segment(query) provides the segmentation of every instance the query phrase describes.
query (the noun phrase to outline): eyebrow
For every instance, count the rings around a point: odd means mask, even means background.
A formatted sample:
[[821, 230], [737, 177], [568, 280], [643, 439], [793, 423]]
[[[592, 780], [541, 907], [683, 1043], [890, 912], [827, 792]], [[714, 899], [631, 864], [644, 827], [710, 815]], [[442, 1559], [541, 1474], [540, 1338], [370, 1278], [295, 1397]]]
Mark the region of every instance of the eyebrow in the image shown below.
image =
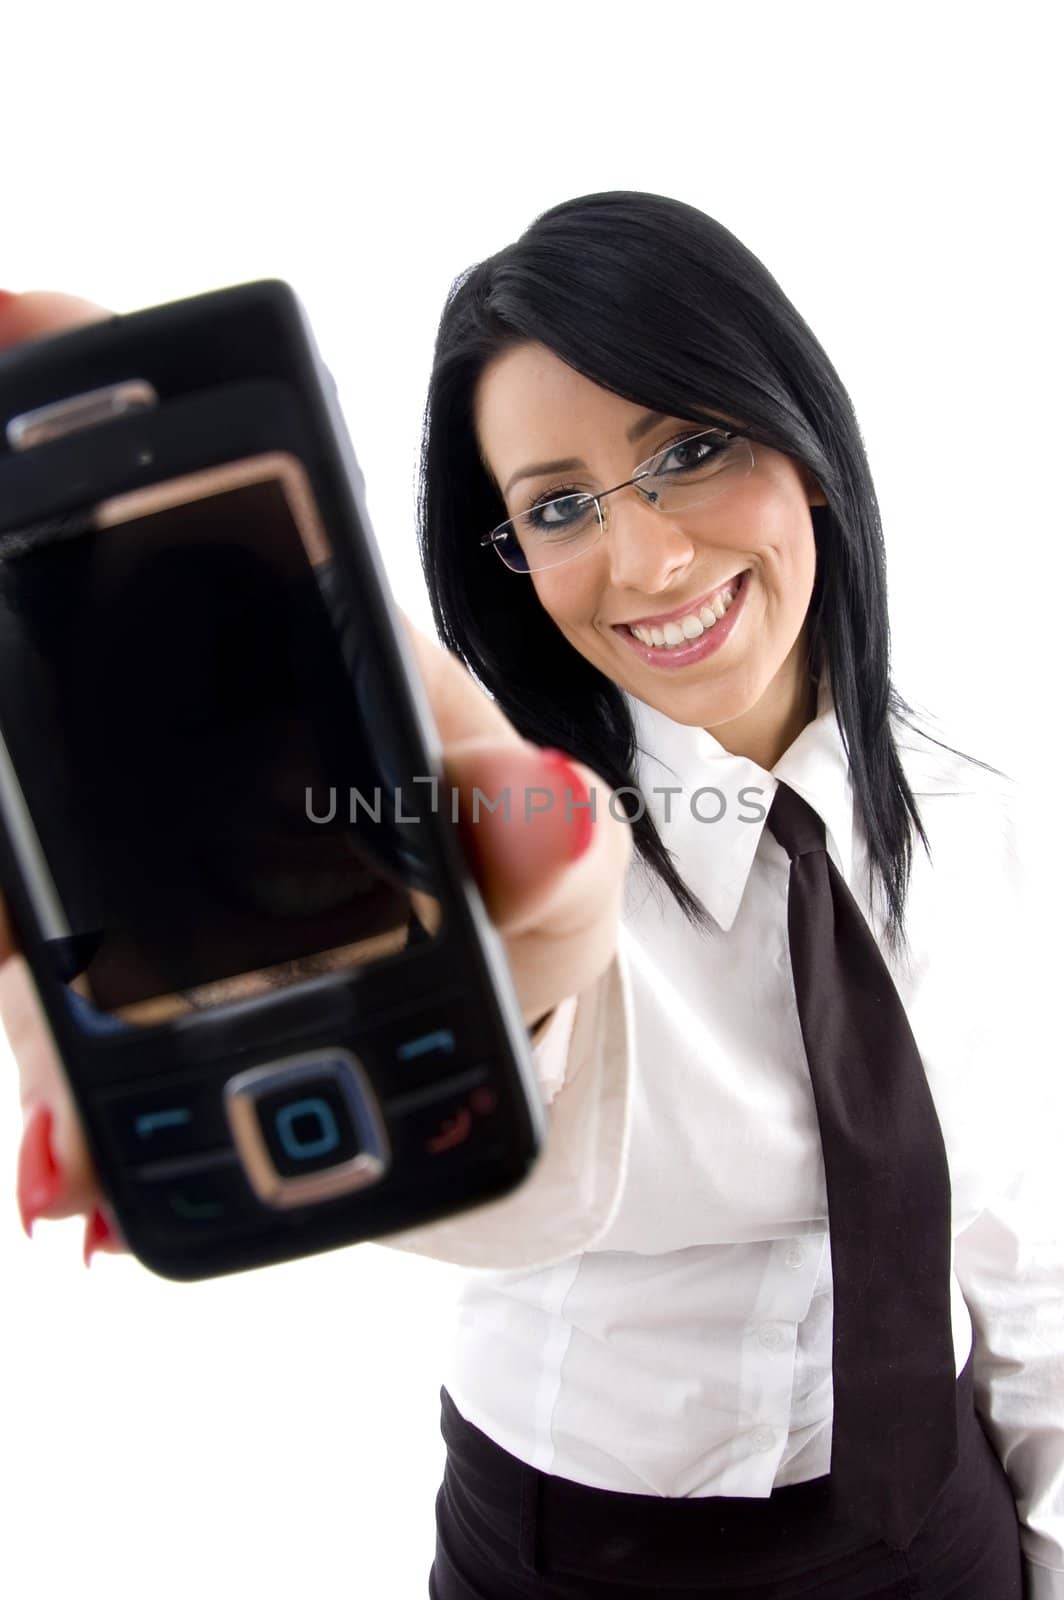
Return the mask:
[[[587, 465], [579, 458], [564, 458], [523, 468], [513, 475], [503, 490], [504, 496], [508, 494], [516, 482], [522, 479], [560, 471], [572, 470]], [[626, 437], [630, 443], [634, 443], [651, 431], [659, 423], [668, 419], [668, 414], [656, 412], [648, 412], [627, 430]]]

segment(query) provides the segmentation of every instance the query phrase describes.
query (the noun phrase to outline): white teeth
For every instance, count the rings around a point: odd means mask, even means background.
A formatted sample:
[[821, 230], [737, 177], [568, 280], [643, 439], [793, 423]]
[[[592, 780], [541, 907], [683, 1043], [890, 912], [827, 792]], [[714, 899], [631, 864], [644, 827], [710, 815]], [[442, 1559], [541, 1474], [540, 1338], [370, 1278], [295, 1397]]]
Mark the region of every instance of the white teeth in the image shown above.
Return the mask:
[[735, 597], [733, 589], [729, 587], [716, 596], [712, 601], [701, 607], [697, 614], [692, 613], [670, 621], [661, 626], [632, 626], [629, 631], [643, 644], [660, 648], [672, 648], [699, 637], [706, 630], [713, 627], [730, 607]]

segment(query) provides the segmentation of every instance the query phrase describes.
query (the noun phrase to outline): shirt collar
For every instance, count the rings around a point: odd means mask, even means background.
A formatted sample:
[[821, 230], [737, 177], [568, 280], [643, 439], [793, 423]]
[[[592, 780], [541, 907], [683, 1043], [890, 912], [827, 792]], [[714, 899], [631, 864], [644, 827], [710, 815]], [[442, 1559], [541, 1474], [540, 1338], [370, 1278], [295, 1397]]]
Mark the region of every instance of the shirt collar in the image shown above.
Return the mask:
[[[678, 869], [724, 932], [730, 929], [736, 917], [777, 785], [784, 780], [814, 808], [825, 824], [828, 853], [848, 883], [852, 874], [854, 797], [848, 762], [836, 718], [829, 677], [825, 668], [818, 685], [817, 711], [769, 772], [748, 758], [731, 754], [706, 730], [679, 723], [624, 691], [637, 736], [636, 780], [667, 848], [675, 852]], [[682, 787], [682, 793], [663, 794], [667, 786]]]

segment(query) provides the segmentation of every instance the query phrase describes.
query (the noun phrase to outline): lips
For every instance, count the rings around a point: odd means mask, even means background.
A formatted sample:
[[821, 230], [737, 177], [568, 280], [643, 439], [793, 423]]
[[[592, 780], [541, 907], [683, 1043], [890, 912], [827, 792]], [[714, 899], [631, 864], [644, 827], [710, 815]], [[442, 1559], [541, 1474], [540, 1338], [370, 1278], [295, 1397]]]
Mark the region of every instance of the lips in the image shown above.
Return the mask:
[[686, 615], [698, 615], [698, 611], [726, 589], [733, 586], [745, 568], [738, 571], [712, 589], [673, 609], [669, 612], [633, 618], [611, 625], [616, 629], [629, 629], [636, 626], [646, 627], [661, 626], [670, 621], [675, 621]]

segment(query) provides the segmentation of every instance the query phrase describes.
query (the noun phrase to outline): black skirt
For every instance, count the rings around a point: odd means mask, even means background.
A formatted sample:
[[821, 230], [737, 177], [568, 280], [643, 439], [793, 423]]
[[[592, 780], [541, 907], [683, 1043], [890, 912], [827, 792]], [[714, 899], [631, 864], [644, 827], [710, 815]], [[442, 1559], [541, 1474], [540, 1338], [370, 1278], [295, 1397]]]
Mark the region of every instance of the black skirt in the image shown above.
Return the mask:
[[970, 1357], [958, 1384], [959, 1463], [911, 1544], [900, 1552], [863, 1534], [834, 1509], [830, 1475], [777, 1489], [766, 1499], [715, 1496], [672, 1498], [605, 1491], [542, 1472], [509, 1454], [461, 1416], [446, 1389], [441, 1389], [441, 1430], [447, 1446], [446, 1468], [436, 1502], [437, 1544], [429, 1581], [429, 1600], [681, 1600], [934, 1600], [1023, 1600], [1018, 1515], [1006, 1474], [976, 1415]]

